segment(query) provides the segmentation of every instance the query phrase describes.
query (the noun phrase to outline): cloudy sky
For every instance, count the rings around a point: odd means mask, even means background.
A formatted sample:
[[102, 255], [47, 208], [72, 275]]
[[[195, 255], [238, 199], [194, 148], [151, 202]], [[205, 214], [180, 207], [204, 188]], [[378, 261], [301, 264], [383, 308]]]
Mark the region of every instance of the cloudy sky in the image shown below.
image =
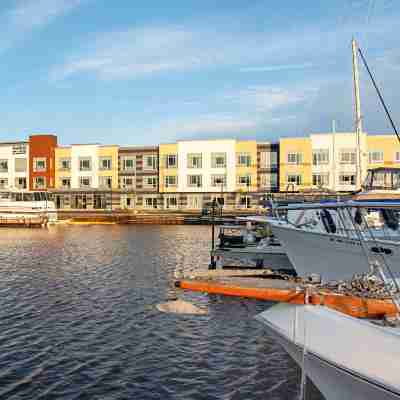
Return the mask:
[[[0, 11], [0, 46], [1, 118], [0, 141], [22, 139], [31, 133], [55, 132], [63, 144], [90, 142], [125, 144], [155, 144], [180, 139], [234, 137], [269, 141], [284, 136], [294, 136], [331, 130], [332, 120], [336, 120], [337, 131], [352, 130], [354, 124], [351, 61], [351, 38], [356, 37], [367, 58], [396, 121], [400, 124], [399, 80], [400, 72], [399, 28], [400, 0], [145, 0], [1, 0]], [[364, 130], [375, 133], [392, 132], [366, 74], [361, 66], [361, 98]]]

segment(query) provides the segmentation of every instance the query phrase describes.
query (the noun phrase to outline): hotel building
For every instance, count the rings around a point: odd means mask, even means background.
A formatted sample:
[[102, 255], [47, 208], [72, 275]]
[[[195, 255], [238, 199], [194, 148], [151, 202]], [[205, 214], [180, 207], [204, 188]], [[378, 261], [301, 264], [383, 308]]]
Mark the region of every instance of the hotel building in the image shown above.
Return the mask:
[[358, 189], [365, 178], [368, 169], [379, 167], [400, 167], [400, 145], [395, 135], [370, 135], [363, 133], [358, 138], [354, 132], [314, 133], [306, 137], [296, 137], [282, 138], [279, 143], [260, 142], [230, 139], [181, 141], [157, 146], [126, 146], [91, 144], [57, 145], [57, 137], [51, 134], [31, 135], [28, 141], [0, 143], [0, 191], [21, 190], [50, 191], [53, 195], [57, 208], [68, 210], [132, 210], [136, 209], [179, 210], [200, 210], [214, 199], [226, 209], [243, 209], [257, 207], [262, 197], [275, 192], [308, 191], [312, 189], [336, 192], [350, 192]]
[[163, 209], [185, 209], [194, 210], [201, 209], [203, 205], [215, 199], [226, 208], [250, 208], [254, 202], [253, 194], [257, 192], [257, 145], [255, 141], [239, 141], [227, 139], [228, 140], [207, 140], [179, 141], [173, 144], [160, 144], [159, 149], [159, 191], [163, 198]]
[[159, 195], [158, 184], [159, 179], [158, 158], [158, 146], [148, 146], [146, 147], [119, 147], [119, 153], [118, 160], [120, 203], [120, 208], [126, 210], [140, 208], [159, 208], [162, 204], [162, 200]]
[[54, 196], [57, 208], [66, 209], [112, 209], [119, 205], [119, 197], [117, 193], [119, 187], [118, 182], [118, 146], [112, 145], [86, 144], [61, 147], [55, 148], [55, 185]]

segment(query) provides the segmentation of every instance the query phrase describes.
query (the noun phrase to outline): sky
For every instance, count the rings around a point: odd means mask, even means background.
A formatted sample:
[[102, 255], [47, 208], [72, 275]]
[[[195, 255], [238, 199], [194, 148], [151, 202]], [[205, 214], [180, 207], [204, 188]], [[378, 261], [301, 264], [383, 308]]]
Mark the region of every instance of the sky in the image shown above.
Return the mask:
[[[400, 25], [400, 0], [390, 0], [138, 0], [0, 0], [0, 58], [0, 141], [25, 139], [32, 133], [56, 133], [61, 144], [90, 143], [133, 145], [148, 145], [188, 139], [231, 138], [276, 141], [281, 137], [307, 135], [311, 133], [331, 131], [334, 119], [338, 131], [354, 131], [351, 42], [355, 36], [374, 74], [395, 121], [400, 126], [399, 78], [400, 74], [400, 49], [398, 45], [398, 33]], [[360, 63], [361, 105], [364, 131], [374, 133], [392, 133], [391, 128], [365, 71]]]

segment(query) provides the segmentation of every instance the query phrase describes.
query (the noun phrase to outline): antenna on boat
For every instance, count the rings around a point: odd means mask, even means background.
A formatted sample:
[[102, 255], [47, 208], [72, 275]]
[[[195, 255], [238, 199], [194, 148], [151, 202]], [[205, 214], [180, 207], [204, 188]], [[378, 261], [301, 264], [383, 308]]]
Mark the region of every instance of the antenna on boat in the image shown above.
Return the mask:
[[370, 77], [376, 91], [378, 95], [380, 101], [383, 107], [392, 127], [396, 135], [399, 142], [400, 142], [400, 136], [394, 122], [386, 105], [382, 95], [377, 85], [373, 75], [362, 52], [360, 48], [358, 48], [358, 52], [365, 67]]
[[362, 179], [361, 174], [362, 169], [361, 162], [361, 148], [360, 141], [361, 143], [362, 123], [360, 97], [359, 74], [358, 67], [357, 52], [358, 46], [356, 41], [353, 37], [352, 42], [352, 51], [353, 73], [354, 92], [355, 104], [355, 126], [356, 130], [357, 152], [357, 161], [356, 166], [357, 170], [356, 179], [356, 185], [358, 190], [361, 186]]

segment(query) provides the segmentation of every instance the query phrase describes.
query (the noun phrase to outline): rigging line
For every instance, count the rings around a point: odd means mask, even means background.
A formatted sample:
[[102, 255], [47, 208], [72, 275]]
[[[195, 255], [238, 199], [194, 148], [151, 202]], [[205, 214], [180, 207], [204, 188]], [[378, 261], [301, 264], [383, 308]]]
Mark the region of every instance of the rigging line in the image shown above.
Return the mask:
[[371, 71], [370, 70], [366, 60], [364, 57], [363, 53], [359, 47], [358, 46], [358, 51], [362, 60], [363, 63], [371, 79], [378, 96], [387, 116], [400, 144], [400, 136], [392, 119], [389, 111], [386, 105], [379, 89], [373, 76]]

